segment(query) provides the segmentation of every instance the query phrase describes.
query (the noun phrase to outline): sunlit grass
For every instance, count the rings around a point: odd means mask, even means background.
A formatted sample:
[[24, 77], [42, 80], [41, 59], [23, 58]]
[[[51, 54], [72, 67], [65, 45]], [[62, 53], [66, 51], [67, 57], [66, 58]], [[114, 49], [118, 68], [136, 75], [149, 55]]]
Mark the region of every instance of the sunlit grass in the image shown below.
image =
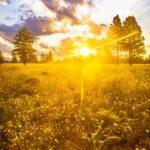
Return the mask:
[[78, 63], [62, 63], [40, 64], [28, 64], [25, 66], [21, 64], [5, 64], [0, 66], [0, 110], [1, 114], [0, 118], [1, 122], [0, 127], [0, 131], [3, 136], [0, 140], [0, 148], [15, 149], [20, 149], [24, 147], [27, 149], [70, 149], [70, 147], [76, 149], [78, 148], [83, 149], [92, 150], [93, 146], [97, 148], [102, 147], [105, 149], [110, 149], [110, 145], [114, 149], [121, 149], [125, 146], [125, 149], [148, 148], [149, 134], [150, 129], [149, 126], [149, 115], [150, 97], [149, 93], [150, 89], [149, 77], [150, 73], [150, 65], [135, 65], [131, 66], [127, 65], [117, 65], [101, 64], [94, 62], [87, 62], [87, 64], [82, 65]]

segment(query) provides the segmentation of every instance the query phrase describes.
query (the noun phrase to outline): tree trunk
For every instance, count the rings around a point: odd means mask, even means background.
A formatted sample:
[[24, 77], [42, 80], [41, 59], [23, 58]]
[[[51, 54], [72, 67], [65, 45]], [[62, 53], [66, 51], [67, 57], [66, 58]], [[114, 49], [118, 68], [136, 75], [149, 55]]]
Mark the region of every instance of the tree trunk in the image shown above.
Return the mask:
[[26, 65], [26, 62], [24, 60], [23, 64]]
[[131, 45], [129, 49], [129, 64], [132, 65], [132, 58], [133, 46], [133, 36], [131, 36], [130, 39], [130, 43]]
[[117, 42], [117, 65], [119, 65], [119, 46]]
[[130, 48], [129, 53], [129, 64], [132, 65], [132, 53], [131, 55], [132, 50]]
[[23, 60], [23, 64], [26, 65], [27, 63], [27, 53], [24, 53]]

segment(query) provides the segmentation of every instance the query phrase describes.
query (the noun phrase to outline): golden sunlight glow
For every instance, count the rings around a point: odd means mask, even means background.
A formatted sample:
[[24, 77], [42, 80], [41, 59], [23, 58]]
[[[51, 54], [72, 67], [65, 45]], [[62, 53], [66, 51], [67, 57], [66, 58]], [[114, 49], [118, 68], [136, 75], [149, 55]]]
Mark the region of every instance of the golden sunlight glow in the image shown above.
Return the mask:
[[97, 51], [93, 51], [88, 48], [89, 47], [84, 47], [80, 49], [75, 51], [74, 54], [75, 55], [81, 55], [86, 57], [90, 55], [95, 55], [95, 52]]
[[94, 48], [95, 50], [102, 47], [115, 43], [121, 41], [130, 37], [138, 33], [136, 30], [135, 32], [133, 32], [127, 35], [122, 37], [115, 40], [113, 40], [103, 45], [101, 45], [97, 47]]

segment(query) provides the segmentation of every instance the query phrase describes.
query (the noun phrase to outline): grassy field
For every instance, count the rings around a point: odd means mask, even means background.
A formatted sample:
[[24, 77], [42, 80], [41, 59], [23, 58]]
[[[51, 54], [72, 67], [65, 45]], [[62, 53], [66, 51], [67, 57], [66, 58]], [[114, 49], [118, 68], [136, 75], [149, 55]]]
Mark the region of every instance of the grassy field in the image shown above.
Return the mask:
[[127, 65], [109, 65], [93, 63], [84, 65], [59, 63], [54, 63], [52, 64], [29, 64], [25, 66], [18, 64], [6, 64], [0, 65], [0, 149], [25, 150], [80, 150], [148, 150], [150, 147], [150, 65], [135, 65], [131, 66]]

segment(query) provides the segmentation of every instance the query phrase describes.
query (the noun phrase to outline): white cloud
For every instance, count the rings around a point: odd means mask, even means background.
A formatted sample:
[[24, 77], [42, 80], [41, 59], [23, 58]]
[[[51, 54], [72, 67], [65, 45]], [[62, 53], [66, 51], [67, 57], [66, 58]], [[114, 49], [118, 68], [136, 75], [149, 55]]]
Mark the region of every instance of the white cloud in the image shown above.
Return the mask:
[[9, 1], [7, 0], [0, 0], [0, 5], [7, 5]]
[[2, 37], [0, 35], [0, 49], [3, 53], [4, 57], [10, 59], [11, 57], [11, 52], [13, 49], [13, 44], [6, 40]]
[[0, 43], [3, 44], [7, 45], [8, 47], [13, 48], [13, 44], [6, 40], [2, 37], [0, 35]]
[[21, 2], [27, 6], [27, 7], [33, 11], [36, 16], [40, 16], [43, 17], [41, 16], [53, 17], [54, 15], [54, 13], [53, 13], [39, 0], [24, 0]]

